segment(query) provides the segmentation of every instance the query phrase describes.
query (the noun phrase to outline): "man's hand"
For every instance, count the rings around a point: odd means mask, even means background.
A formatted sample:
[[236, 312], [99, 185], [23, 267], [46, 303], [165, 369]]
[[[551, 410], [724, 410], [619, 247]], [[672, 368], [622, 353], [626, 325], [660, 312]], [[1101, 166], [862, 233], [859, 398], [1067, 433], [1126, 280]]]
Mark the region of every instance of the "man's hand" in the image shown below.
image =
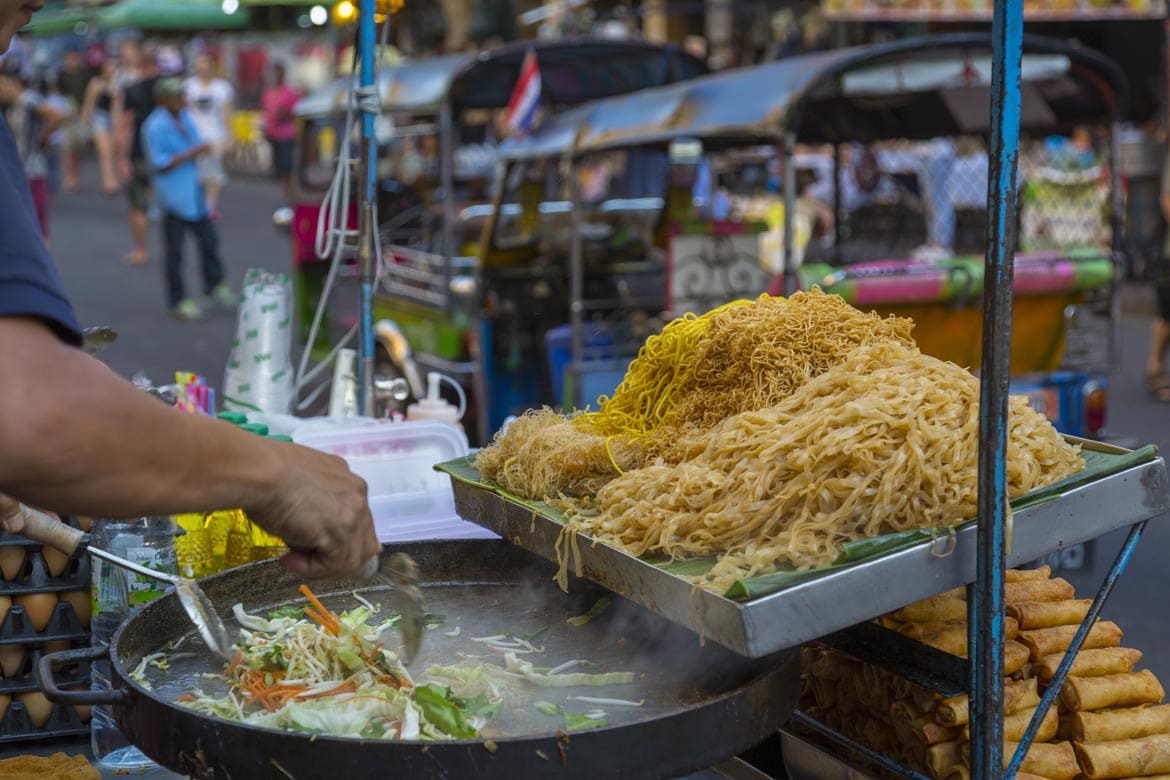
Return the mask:
[[0, 531], [15, 533], [19, 533], [23, 528], [23, 519], [20, 508], [20, 503], [4, 494], [0, 493]]
[[343, 459], [294, 444], [273, 443], [281, 457], [280, 482], [271, 486], [270, 495], [256, 505], [244, 507], [249, 517], [271, 532], [279, 536], [294, 550], [281, 560], [289, 570], [313, 578], [353, 574], [370, 558], [380, 553], [381, 547], [376, 537], [367, 501], [367, 487], [364, 480], [352, 473]]

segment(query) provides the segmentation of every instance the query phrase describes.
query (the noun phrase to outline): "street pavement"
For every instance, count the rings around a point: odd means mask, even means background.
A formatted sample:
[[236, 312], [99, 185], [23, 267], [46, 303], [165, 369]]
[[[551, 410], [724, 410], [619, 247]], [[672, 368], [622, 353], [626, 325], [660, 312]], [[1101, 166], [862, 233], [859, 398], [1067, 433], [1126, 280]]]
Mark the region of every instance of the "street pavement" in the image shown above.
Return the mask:
[[[214, 386], [220, 386], [235, 325], [234, 316], [220, 313], [198, 323], [180, 323], [170, 318], [165, 311], [157, 224], [151, 228], [151, 262], [147, 268], [128, 268], [120, 259], [130, 247], [124, 199], [99, 196], [91, 169], [86, 195], [61, 195], [54, 205], [52, 219], [54, 254], [82, 325], [111, 325], [119, 331], [119, 340], [101, 356], [112, 368], [128, 378], [140, 370], [158, 384], [171, 382], [175, 369], [203, 373]], [[1170, 523], [1165, 516], [1153, 522], [1103, 613], [1126, 630], [1126, 644], [1143, 649], [1146, 664], [1170, 685], [1170, 566], [1163, 557], [1170, 548]], [[1113, 377], [1110, 390], [1110, 434], [1158, 446], [1165, 453], [1170, 447], [1170, 406], [1149, 401], [1142, 378], [1152, 300], [1149, 290], [1134, 288], [1127, 291], [1123, 335], [1123, 368]], [[280, 203], [277, 188], [269, 181], [236, 179], [229, 183], [223, 195], [221, 231], [223, 254], [230, 279], [237, 288], [248, 268], [287, 270], [289, 254], [288, 238], [273, 227], [270, 214]], [[1099, 540], [1092, 570], [1068, 575], [1084, 598], [1092, 595], [1125, 535], [1121, 531]], [[197, 293], [197, 254], [192, 242], [187, 248], [186, 269], [191, 291]]]

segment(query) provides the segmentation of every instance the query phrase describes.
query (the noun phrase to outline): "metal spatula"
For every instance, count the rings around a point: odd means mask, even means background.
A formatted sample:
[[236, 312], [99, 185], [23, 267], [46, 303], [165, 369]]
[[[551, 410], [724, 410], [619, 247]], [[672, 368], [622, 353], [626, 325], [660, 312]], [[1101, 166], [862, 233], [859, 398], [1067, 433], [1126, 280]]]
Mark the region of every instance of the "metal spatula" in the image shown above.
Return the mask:
[[89, 545], [89, 535], [40, 511], [21, 505], [24, 524], [21, 534], [28, 538], [54, 548], [68, 555], [72, 555], [79, 550], [117, 566], [173, 586], [180, 603], [210, 650], [227, 661], [233, 656], [233, 646], [225, 625], [206, 595], [194, 580], [151, 569]]
[[382, 563], [379, 557], [371, 558], [363, 567], [358, 576], [386, 584], [400, 596], [398, 607], [402, 618], [399, 625], [403, 640], [402, 655], [404, 663], [409, 665], [419, 651], [425, 628], [424, 624], [426, 611], [424, 598], [418, 585], [419, 567], [412, 558], [404, 553], [391, 553]]

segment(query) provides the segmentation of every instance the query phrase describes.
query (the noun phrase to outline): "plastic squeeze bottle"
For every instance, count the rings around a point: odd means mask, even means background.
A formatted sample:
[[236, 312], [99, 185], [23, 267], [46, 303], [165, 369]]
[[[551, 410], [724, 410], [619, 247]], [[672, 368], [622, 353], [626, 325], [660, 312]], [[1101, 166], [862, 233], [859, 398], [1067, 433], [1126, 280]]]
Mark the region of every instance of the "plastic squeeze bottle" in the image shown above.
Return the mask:
[[[434, 420], [441, 420], [460, 427], [460, 421], [465, 410], [466, 402], [462, 387], [455, 381], [437, 372], [429, 372], [427, 376], [428, 384], [427, 396], [415, 403], [408, 406], [406, 416], [408, 421], [429, 419]], [[458, 391], [462, 404], [458, 407], [451, 404], [441, 397], [439, 387], [443, 380], [447, 381]]]

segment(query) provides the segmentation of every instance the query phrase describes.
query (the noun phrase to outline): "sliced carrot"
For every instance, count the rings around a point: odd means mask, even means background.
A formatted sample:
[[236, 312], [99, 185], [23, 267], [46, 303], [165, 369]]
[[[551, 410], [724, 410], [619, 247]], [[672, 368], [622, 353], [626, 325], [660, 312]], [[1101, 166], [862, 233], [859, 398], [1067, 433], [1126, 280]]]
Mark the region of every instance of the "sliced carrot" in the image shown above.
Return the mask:
[[[338, 635], [340, 631], [340, 624], [336, 615], [326, 608], [323, 604], [311, 590], [305, 584], [301, 584], [299, 590], [310, 602], [317, 610], [318, 617], [310, 616], [333, 634]], [[308, 609], [305, 614], [309, 614]]]

